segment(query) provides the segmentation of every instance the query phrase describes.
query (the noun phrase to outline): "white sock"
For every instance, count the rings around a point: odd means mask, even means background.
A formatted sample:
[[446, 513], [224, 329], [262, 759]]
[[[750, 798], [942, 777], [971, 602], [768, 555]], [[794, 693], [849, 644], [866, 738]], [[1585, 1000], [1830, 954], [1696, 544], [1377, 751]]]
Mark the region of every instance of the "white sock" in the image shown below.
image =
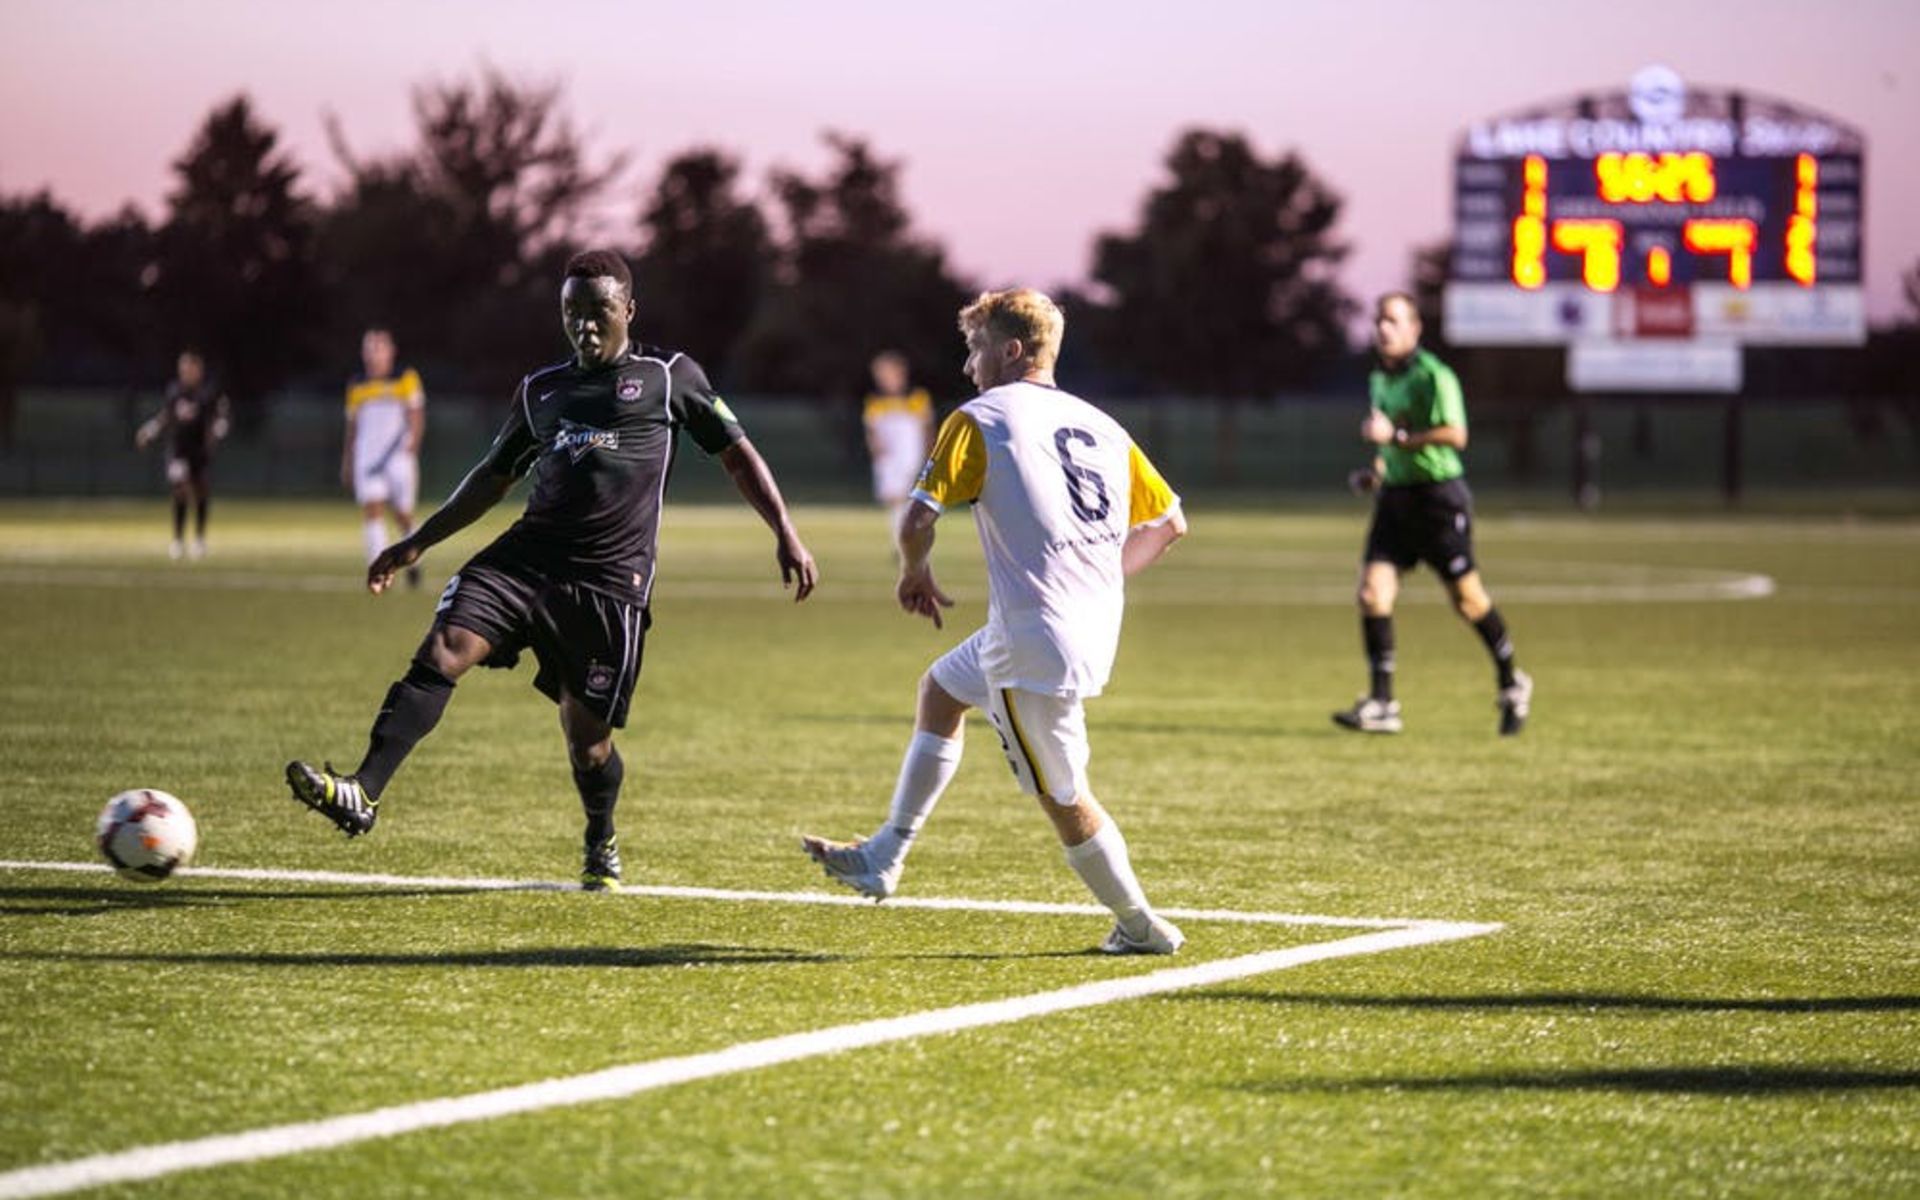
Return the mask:
[[367, 562], [371, 562], [387, 544], [385, 525], [381, 518], [367, 519], [363, 525], [363, 537]]
[[877, 870], [888, 870], [903, 860], [914, 838], [958, 768], [964, 746], [963, 737], [945, 738], [927, 731], [916, 731], [904, 755], [891, 804], [889, 818], [866, 842], [870, 858]]
[[1119, 924], [1130, 938], [1144, 937], [1149, 927], [1150, 909], [1130, 863], [1126, 842], [1117, 825], [1109, 816], [1098, 832], [1086, 841], [1064, 849], [1067, 861], [1098, 900], [1114, 913]]

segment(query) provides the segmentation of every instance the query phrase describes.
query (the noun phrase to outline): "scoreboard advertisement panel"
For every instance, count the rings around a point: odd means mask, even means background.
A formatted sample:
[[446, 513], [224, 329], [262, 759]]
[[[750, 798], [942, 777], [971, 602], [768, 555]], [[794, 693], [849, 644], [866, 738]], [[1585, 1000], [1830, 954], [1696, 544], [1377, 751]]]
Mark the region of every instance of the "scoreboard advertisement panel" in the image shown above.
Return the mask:
[[1857, 131], [1822, 115], [1735, 91], [1689, 91], [1672, 71], [1656, 67], [1639, 72], [1628, 92], [1579, 98], [1556, 107], [1478, 123], [1461, 138], [1455, 164], [1455, 228], [1444, 306], [1448, 339], [1458, 344], [1501, 345], [1680, 339], [1716, 344], [1856, 344], [1866, 337], [1861, 245], [1863, 144]]

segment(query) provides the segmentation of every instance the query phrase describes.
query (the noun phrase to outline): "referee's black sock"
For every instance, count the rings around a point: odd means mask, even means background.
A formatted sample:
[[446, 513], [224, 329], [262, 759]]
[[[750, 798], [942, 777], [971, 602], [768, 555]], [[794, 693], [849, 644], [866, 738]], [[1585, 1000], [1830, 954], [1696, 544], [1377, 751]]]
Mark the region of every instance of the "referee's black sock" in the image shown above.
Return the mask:
[[1395, 664], [1394, 652], [1395, 646], [1392, 616], [1375, 616], [1363, 614], [1362, 619], [1364, 645], [1370, 671], [1370, 697], [1385, 703], [1392, 701]]
[[173, 501], [172, 517], [173, 521], [173, 541], [178, 542], [184, 541], [187, 515], [187, 503], [184, 498], [176, 497]]
[[201, 496], [196, 500], [195, 511], [195, 520], [196, 538], [204, 543], [206, 535], [210, 502], [209, 497]]
[[1499, 688], [1513, 687], [1515, 680], [1514, 650], [1503, 619], [1496, 608], [1490, 608], [1483, 617], [1473, 623], [1473, 627], [1482, 639], [1495, 664]]
[[597, 767], [573, 766], [573, 778], [587, 818], [585, 838], [588, 845], [596, 845], [614, 834], [613, 814], [624, 775], [623, 762], [616, 746], [604, 763]]
[[392, 685], [370, 731], [368, 752], [354, 775], [369, 796], [377, 800], [394, 773], [414, 747], [436, 726], [451, 696], [455, 683], [427, 664], [415, 660], [404, 677]]

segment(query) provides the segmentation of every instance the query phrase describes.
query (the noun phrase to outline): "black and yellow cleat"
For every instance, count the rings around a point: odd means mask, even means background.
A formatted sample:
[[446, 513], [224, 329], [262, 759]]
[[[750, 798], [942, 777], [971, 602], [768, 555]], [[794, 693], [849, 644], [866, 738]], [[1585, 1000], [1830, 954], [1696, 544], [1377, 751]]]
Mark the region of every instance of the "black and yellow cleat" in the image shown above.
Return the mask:
[[376, 821], [378, 801], [369, 796], [354, 777], [337, 773], [329, 763], [320, 769], [296, 760], [286, 766], [286, 778], [293, 796], [298, 801], [329, 819], [350, 838], [362, 835], [370, 831]]
[[617, 845], [617, 836], [611, 835], [600, 841], [587, 843], [581, 880], [582, 890], [592, 892], [617, 892], [621, 890], [621, 865]]

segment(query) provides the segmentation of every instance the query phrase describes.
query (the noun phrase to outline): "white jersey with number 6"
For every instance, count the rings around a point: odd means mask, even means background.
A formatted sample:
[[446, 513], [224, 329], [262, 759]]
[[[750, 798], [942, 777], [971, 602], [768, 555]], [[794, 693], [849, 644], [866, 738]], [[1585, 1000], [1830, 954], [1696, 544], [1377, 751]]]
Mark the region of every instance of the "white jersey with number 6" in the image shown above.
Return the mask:
[[990, 686], [1081, 698], [1097, 696], [1107, 682], [1116, 653], [1124, 606], [1123, 545], [1131, 528], [1168, 521], [1180, 500], [1122, 427], [1099, 409], [1057, 388], [1020, 381], [992, 389], [959, 408], [944, 422], [912, 498], [939, 511], [971, 501], [988, 568], [991, 600], [979, 658]]

